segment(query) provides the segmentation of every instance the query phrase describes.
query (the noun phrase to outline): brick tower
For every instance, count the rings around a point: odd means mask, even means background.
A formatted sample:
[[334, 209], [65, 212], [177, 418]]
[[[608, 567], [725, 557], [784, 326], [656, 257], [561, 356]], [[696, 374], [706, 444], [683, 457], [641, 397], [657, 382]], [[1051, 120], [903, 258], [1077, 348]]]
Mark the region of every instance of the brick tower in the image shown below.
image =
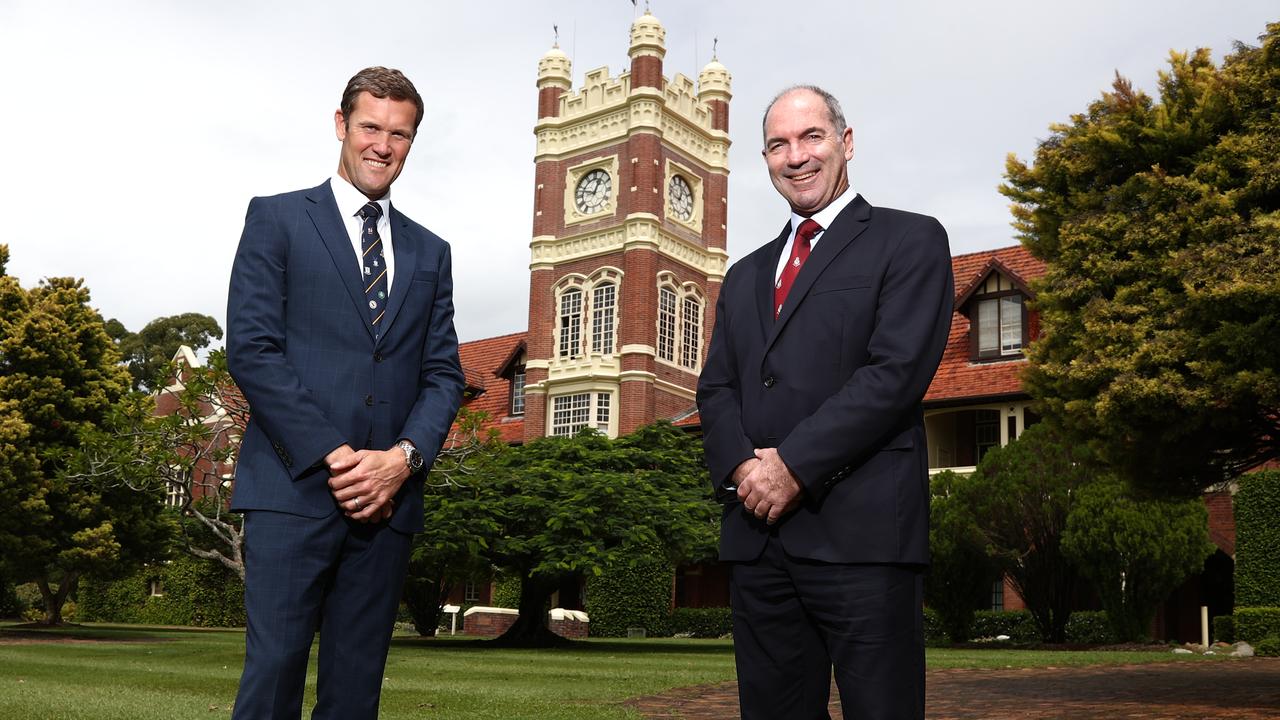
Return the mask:
[[630, 27], [630, 70], [613, 78], [606, 67], [587, 72], [582, 86], [574, 92], [570, 59], [555, 46], [539, 61], [535, 191], [525, 389], [525, 440], [551, 434], [570, 434], [587, 425], [615, 437], [660, 418], [677, 418], [693, 409], [697, 376], [703, 362], [713, 322], [712, 314], [726, 267], [726, 238], [730, 73], [714, 58], [699, 74], [698, 83], [679, 73], [670, 81], [663, 74], [665, 29], [648, 11]]

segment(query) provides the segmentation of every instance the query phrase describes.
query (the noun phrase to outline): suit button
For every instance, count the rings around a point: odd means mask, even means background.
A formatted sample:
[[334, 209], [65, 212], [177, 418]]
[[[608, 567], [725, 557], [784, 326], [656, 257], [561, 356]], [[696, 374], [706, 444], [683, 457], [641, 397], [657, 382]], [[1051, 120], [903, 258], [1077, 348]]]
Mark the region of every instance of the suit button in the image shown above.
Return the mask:
[[373, 406], [374, 400], [372, 395], [366, 395], [364, 402], [366, 406]]
[[776, 381], [773, 376], [769, 376], [765, 378], [763, 383], [765, 388], [769, 388], [773, 387]]
[[373, 356], [373, 360], [377, 363], [383, 362], [383, 354], [380, 352], [376, 352]]

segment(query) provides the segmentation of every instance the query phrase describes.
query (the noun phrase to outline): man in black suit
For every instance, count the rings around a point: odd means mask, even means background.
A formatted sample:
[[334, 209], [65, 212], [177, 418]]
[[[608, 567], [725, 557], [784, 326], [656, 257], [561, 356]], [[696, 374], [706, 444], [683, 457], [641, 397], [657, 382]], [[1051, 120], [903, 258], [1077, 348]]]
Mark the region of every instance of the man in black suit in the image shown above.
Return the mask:
[[826, 717], [833, 665], [845, 718], [924, 718], [923, 571], [928, 561], [928, 491], [927, 454], [921, 400], [939, 363], [949, 330], [954, 292], [946, 232], [932, 217], [872, 206], [849, 188], [847, 164], [853, 155], [853, 136], [834, 97], [815, 86], [797, 86], [780, 93], [764, 113], [764, 154], [773, 185], [791, 206], [790, 220], [776, 239], [737, 262], [726, 275], [716, 310], [715, 327], [698, 391], [707, 461], [723, 508], [720, 559], [733, 563], [731, 594], [741, 713], [747, 719], [800, 720]]

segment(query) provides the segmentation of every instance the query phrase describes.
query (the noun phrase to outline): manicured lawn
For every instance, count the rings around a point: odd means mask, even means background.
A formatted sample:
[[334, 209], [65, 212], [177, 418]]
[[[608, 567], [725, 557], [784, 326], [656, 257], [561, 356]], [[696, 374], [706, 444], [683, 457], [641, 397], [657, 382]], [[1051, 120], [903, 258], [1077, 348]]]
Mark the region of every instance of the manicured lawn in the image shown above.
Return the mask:
[[[626, 699], [678, 687], [730, 680], [734, 678], [732, 648], [728, 641], [654, 639], [644, 640], [594, 640], [559, 650], [500, 650], [470, 639], [424, 639], [406, 636], [395, 639], [386, 671], [381, 716], [384, 720], [475, 719], [528, 720], [638, 718], [637, 714], [620, 704]], [[243, 650], [243, 632], [95, 625], [51, 631], [20, 631], [0, 624], [0, 717], [39, 720], [172, 720], [227, 717], [239, 676]], [[1174, 656], [1167, 650], [1147, 652], [1079, 652], [989, 649], [930, 649], [928, 655], [930, 668], [1066, 666], [1209, 659], [1198, 656]]]

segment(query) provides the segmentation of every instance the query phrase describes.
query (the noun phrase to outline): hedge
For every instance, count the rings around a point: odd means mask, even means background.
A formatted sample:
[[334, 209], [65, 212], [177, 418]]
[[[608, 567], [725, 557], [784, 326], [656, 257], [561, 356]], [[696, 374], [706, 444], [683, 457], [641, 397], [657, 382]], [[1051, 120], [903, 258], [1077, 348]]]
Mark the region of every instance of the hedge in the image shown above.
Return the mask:
[[923, 611], [923, 628], [926, 645], [933, 647], [949, 645], [951, 641], [945, 630], [944, 625], [938, 612], [933, 607], [925, 607]]
[[647, 636], [670, 636], [670, 607], [674, 568], [666, 558], [653, 552], [634, 551], [625, 558], [605, 566], [601, 575], [588, 578], [586, 589], [586, 610], [590, 619], [590, 633], [592, 637], [626, 637], [629, 628], [643, 628]]
[[500, 574], [494, 578], [494, 586], [490, 601], [490, 606], [495, 607], [513, 609], [518, 609], [521, 591], [521, 579], [518, 575]]
[[731, 609], [727, 607], [710, 607], [708, 608], [677, 608], [671, 613], [670, 628], [673, 635], [697, 638], [719, 638], [732, 634], [732, 618]]
[[1235, 639], [1253, 643], [1272, 636], [1280, 636], [1280, 607], [1237, 607], [1234, 614]]
[[1259, 656], [1270, 657], [1275, 657], [1280, 656], [1280, 636], [1273, 635], [1259, 641], [1255, 647], [1255, 654]]
[[1235, 591], [1235, 603], [1237, 607], [1280, 606], [1280, 470], [1266, 470], [1241, 476], [1238, 481], [1238, 491], [1234, 497], [1234, 515], [1236, 526]]
[[1017, 610], [1013, 611], [976, 611], [970, 633], [972, 638], [991, 638], [1001, 635], [1008, 635], [1012, 642], [1024, 643], [1037, 641], [1041, 638], [1033, 616], [1029, 610]]
[[[228, 627], [244, 625], [243, 585], [238, 576], [218, 563], [182, 555], [165, 564], [148, 567], [123, 579], [105, 582], [88, 579], [82, 581], [78, 595], [79, 619], [89, 621], [194, 626], [201, 627]], [[150, 596], [150, 585], [153, 580], [160, 581], [164, 595], [154, 597]]]
[[1213, 630], [1213, 637], [1215, 641], [1230, 643], [1235, 643], [1234, 617], [1230, 615], [1221, 615], [1213, 618], [1212, 622]]
[[1114, 642], [1114, 634], [1110, 627], [1106, 611], [1075, 611], [1070, 615], [1065, 630], [1066, 641], [1070, 643], [1093, 644], [1106, 644]]

